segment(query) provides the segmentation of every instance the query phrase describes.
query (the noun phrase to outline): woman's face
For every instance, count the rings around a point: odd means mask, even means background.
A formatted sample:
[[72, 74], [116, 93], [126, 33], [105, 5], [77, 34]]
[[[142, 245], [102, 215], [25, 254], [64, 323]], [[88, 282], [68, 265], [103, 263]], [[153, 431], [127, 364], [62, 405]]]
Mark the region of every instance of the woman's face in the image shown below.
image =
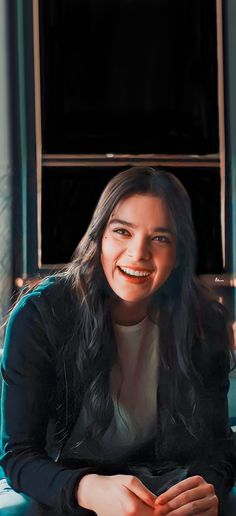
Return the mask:
[[130, 302], [137, 302], [148, 298], [164, 284], [174, 268], [176, 256], [176, 241], [167, 204], [164, 199], [147, 194], [136, 194], [120, 201], [115, 208], [109, 219], [102, 238], [101, 253], [101, 262], [105, 276], [110, 286], [120, 299]]

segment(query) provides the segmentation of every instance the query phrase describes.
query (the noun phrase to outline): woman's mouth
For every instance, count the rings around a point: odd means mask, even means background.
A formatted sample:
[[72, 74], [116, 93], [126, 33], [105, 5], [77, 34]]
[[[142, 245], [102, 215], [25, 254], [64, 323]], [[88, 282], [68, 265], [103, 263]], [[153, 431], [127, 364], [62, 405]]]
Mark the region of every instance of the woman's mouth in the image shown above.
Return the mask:
[[122, 277], [126, 280], [130, 282], [139, 284], [142, 283], [146, 282], [151, 274], [151, 272], [144, 271], [140, 270], [136, 270], [124, 267], [118, 266], [118, 270]]

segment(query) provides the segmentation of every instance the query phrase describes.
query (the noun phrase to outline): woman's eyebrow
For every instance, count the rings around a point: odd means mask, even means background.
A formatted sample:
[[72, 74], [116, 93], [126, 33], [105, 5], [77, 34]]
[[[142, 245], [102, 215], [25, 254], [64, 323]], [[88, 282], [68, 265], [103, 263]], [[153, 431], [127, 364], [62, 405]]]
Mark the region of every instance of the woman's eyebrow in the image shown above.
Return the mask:
[[[132, 228], [137, 228], [137, 225], [136, 225], [132, 223], [118, 218], [115, 218], [109, 221], [109, 226], [111, 225], [118, 224], [125, 225]], [[154, 228], [153, 227], [153, 232], [159, 232], [173, 234], [173, 231], [168, 227], [159, 226]]]

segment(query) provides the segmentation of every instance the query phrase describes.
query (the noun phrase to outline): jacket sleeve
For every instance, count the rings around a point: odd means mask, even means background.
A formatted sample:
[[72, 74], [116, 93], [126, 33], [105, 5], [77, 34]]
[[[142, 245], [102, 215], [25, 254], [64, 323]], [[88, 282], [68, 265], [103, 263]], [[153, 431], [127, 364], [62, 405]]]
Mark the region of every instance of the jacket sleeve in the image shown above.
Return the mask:
[[62, 513], [83, 515], [95, 513], [78, 506], [75, 499], [74, 491], [80, 479], [87, 473], [95, 472], [94, 468], [68, 469], [54, 462], [48, 455], [45, 449], [47, 428], [49, 420], [49, 402], [55, 380], [55, 351], [48, 339], [46, 331], [42, 322], [40, 311], [32, 300], [35, 294], [31, 293], [24, 297], [18, 304], [12, 313], [7, 326], [2, 364], [2, 374], [3, 380], [2, 399], [1, 464], [4, 470], [8, 482], [15, 491], [24, 493], [38, 501], [51, 507]]
[[208, 361], [203, 365], [204, 375], [204, 399], [201, 400], [204, 407], [207, 429], [205, 441], [198, 449], [196, 454], [197, 458], [191, 463], [189, 470], [189, 475], [200, 475], [209, 483], [213, 484], [220, 503], [219, 515], [225, 515], [225, 505], [228, 494], [234, 483], [236, 468], [236, 448], [234, 434], [230, 428], [228, 416], [228, 402], [227, 397], [229, 386], [230, 358], [230, 345], [226, 322], [223, 316], [220, 307], [215, 312], [213, 330], [209, 331], [208, 346]]

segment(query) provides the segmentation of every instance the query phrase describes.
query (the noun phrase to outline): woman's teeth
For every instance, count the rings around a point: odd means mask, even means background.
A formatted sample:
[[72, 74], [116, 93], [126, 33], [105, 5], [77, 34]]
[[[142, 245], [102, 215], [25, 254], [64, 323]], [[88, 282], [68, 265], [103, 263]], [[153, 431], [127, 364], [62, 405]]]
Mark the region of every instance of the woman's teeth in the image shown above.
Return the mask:
[[149, 272], [141, 271], [137, 271], [127, 268], [120, 267], [121, 271], [130, 276], [143, 277], [149, 276], [150, 274]]

